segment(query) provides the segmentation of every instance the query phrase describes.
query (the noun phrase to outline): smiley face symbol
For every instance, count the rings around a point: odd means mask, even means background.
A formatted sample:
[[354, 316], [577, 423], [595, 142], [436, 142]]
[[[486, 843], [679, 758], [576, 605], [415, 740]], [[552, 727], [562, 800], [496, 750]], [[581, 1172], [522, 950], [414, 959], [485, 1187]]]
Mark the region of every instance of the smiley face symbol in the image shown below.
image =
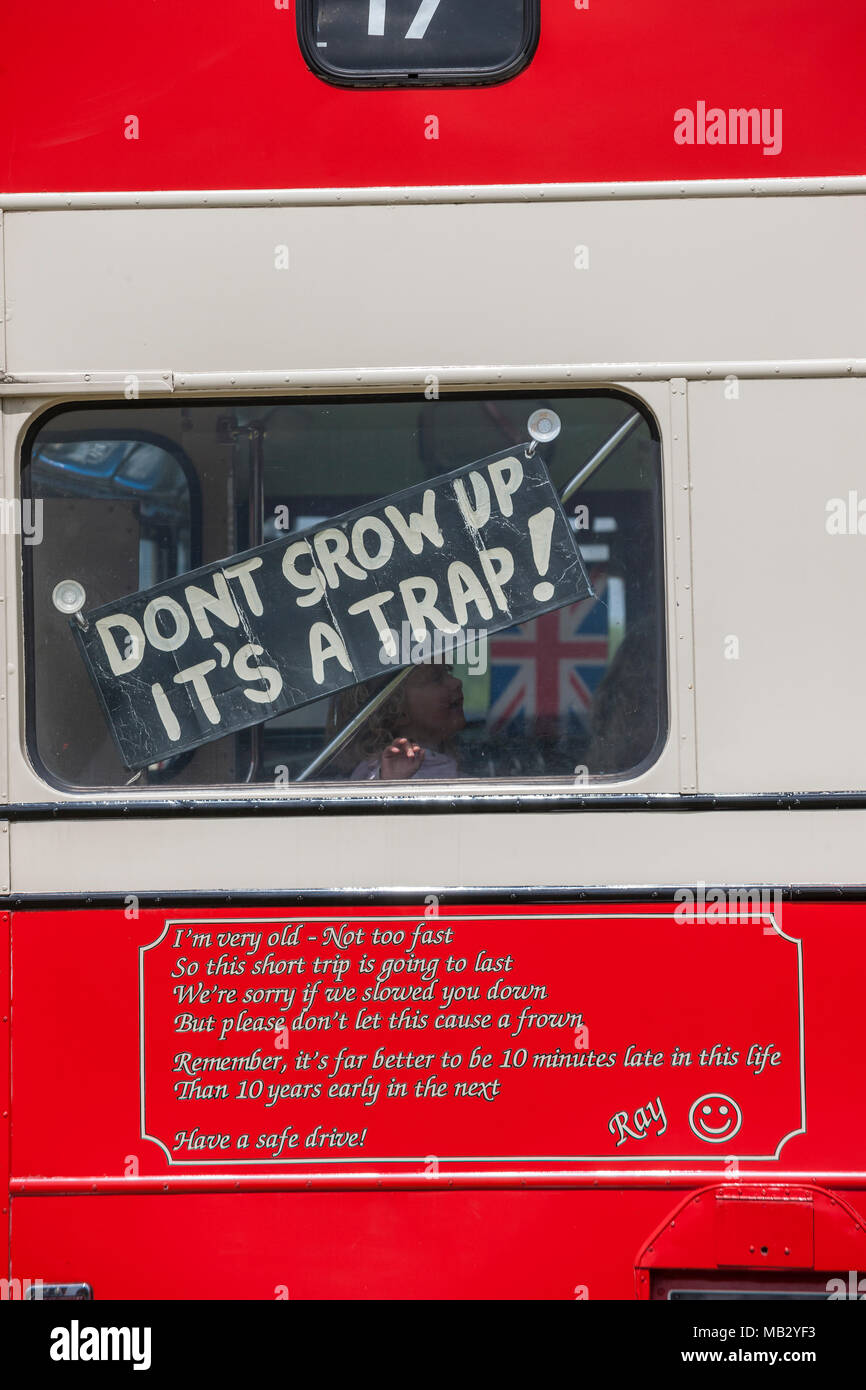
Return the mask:
[[732, 1138], [738, 1133], [742, 1124], [742, 1113], [738, 1104], [730, 1097], [720, 1093], [710, 1093], [700, 1097], [692, 1104], [689, 1114], [689, 1125], [695, 1135], [706, 1143], [720, 1143]]

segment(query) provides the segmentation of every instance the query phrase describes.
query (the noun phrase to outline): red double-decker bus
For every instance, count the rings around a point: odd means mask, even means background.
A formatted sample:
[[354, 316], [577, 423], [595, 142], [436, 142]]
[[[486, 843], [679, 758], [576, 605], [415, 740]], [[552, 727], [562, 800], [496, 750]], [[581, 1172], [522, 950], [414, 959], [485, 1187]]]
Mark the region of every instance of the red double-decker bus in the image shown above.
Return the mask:
[[86, 9], [11, 2], [5, 19], [2, 165], [2, 416], [2, 906], [4, 1293], [54, 1299], [818, 1299], [858, 1297], [866, 1264], [866, 1186], [860, 1028], [866, 946], [863, 861], [866, 797], [858, 611], [866, 562], [863, 9], [847, 1], [735, 0], [723, 7], [599, 0], [338, 0]]

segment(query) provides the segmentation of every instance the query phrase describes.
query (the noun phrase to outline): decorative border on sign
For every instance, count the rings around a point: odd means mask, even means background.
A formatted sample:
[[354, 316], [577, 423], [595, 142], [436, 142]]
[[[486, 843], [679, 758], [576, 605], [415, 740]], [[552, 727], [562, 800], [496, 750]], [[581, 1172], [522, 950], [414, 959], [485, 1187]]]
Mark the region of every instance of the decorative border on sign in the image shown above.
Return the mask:
[[[802, 941], [787, 935], [779, 926], [772, 910], [761, 910], [759, 917], [747, 907], [746, 916], [725, 914], [715, 925], [742, 924], [771, 926], [782, 939], [794, 945], [797, 951], [799, 1078], [800, 1082], [800, 1126], [784, 1135], [772, 1154], [753, 1155], [726, 1153], [714, 1157], [706, 1153], [662, 1156], [572, 1155], [521, 1155], [463, 1156], [437, 1155], [439, 1163], [509, 1163], [647, 1163], [706, 1162], [727, 1164], [745, 1161], [777, 1161], [786, 1142], [807, 1132], [805, 1080], [804, 991]], [[167, 918], [159, 938], [139, 948], [140, 1127], [142, 1139], [152, 1142], [161, 1149], [171, 1167], [212, 1166], [252, 1166], [304, 1167], [400, 1164], [425, 1165], [428, 1157], [326, 1158], [280, 1159], [175, 1159], [162, 1140], [148, 1133], [146, 1119], [144, 954], [161, 944], [172, 925], [244, 925], [259, 923], [286, 924], [292, 915], [284, 913], [276, 917], [241, 917]], [[508, 915], [508, 921], [676, 920], [675, 912], [533, 913]], [[417, 914], [394, 914], [384, 916], [363, 916], [363, 922], [417, 922]], [[459, 914], [448, 920], [480, 922], [496, 919], [499, 914], [490, 913], [461, 918]], [[352, 919], [345, 913], [332, 916], [316, 916], [315, 921], [344, 923]]]

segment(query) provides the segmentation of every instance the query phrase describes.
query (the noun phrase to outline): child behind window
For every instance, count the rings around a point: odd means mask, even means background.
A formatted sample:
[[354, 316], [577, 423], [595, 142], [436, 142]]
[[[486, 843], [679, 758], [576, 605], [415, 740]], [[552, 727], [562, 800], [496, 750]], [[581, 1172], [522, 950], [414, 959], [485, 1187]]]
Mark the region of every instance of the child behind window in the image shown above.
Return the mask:
[[[447, 664], [432, 663], [415, 666], [394, 692], [369, 718], [341, 754], [340, 762], [345, 773], [351, 767], [350, 780], [450, 779], [457, 775], [455, 736], [467, 725], [463, 710], [463, 686]], [[332, 703], [327, 729], [329, 739], [346, 725], [393, 677], [393, 671], [386, 676], [341, 692]]]

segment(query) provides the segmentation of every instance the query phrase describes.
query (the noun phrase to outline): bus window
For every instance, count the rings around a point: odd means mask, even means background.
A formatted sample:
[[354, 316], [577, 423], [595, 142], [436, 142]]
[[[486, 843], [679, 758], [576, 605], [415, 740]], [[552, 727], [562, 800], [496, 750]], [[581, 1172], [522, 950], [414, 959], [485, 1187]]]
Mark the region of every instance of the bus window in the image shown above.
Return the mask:
[[[29, 630], [29, 677], [37, 696], [31, 712], [38, 758], [49, 772], [70, 783], [87, 786], [127, 779], [107, 730], [88, 677], [51, 615], [53, 585], [70, 575], [83, 575], [91, 596], [150, 587], [199, 563], [194, 478], [172, 441], [132, 429], [126, 417], [120, 430], [105, 429], [101, 422], [90, 429], [64, 429], [62, 419], [42, 431], [30, 455], [29, 485], [42, 513], [43, 542], [36, 549], [29, 575], [27, 602], [39, 619]], [[180, 772], [181, 758], [172, 760], [174, 772]]]
[[[45, 508], [42, 543], [24, 548], [29, 749], [36, 765], [51, 781], [76, 787], [151, 786], [341, 784], [398, 778], [418, 784], [461, 779], [618, 779], [651, 765], [666, 735], [660, 445], [653, 421], [633, 400], [615, 391], [570, 392], [448, 395], [434, 401], [406, 396], [114, 405], [61, 408], [34, 426], [24, 457], [24, 494]], [[558, 493], [631, 420], [632, 427], [564, 506], [593, 589], [592, 596], [497, 633], [472, 628], [463, 651], [399, 656], [418, 667], [347, 744], [307, 774], [345, 722], [394, 676], [394, 672], [215, 740], [135, 772], [123, 765], [65, 618], [52, 604], [52, 589], [62, 579], [76, 579], [87, 592], [85, 611], [358, 508], [528, 441], [526, 420], [538, 409], [554, 410], [563, 424], [558, 437], [540, 451]], [[417, 767], [407, 761], [414, 744]]]
[[306, 62], [313, 72], [328, 81], [349, 86], [481, 85], [513, 77], [529, 62], [537, 42], [540, 24], [539, 0], [474, 0], [470, 7], [461, 0], [391, 0], [386, 9], [385, 0], [348, 5], [342, 0], [299, 0], [297, 11], [298, 34]]

